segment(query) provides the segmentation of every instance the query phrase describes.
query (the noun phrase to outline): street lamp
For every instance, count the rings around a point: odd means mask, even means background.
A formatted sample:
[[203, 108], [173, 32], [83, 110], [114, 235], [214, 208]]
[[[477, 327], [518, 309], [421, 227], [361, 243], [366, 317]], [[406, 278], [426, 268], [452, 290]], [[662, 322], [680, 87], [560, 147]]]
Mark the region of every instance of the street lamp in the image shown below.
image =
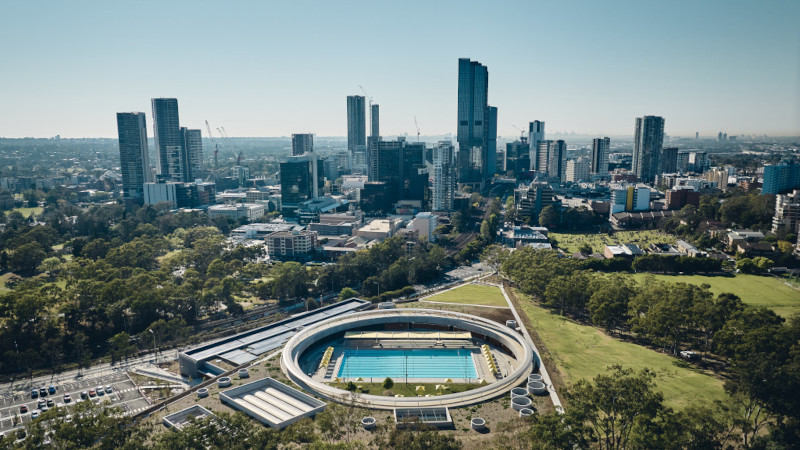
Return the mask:
[[157, 352], [156, 341], [156, 337], [155, 332], [151, 329], [147, 330], [153, 335], [154, 343], [154, 347], [155, 361], [157, 365]]

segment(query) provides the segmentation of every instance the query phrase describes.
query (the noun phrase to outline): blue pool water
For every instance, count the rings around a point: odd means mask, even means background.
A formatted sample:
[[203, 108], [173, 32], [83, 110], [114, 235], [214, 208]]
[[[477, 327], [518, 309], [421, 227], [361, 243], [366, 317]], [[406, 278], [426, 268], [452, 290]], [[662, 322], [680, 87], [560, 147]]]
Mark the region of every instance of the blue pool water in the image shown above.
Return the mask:
[[395, 379], [402, 378], [477, 378], [471, 352], [464, 349], [441, 349], [383, 350], [379, 349], [351, 350], [347, 349], [344, 354], [343, 361], [337, 376], [347, 378], [381, 378], [390, 377]]

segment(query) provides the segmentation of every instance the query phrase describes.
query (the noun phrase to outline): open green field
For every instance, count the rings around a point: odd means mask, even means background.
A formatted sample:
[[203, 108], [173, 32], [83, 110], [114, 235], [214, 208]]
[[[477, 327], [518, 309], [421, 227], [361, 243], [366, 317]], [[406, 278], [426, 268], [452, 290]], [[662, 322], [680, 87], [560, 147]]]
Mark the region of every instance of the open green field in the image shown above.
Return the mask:
[[605, 233], [596, 234], [580, 234], [558, 233], [552, 232], [547, 235], [556, 239], [558, 243], [558, 247], [568, 253], [575, 253], [583, 243], [588, 243], [592, 248], [595, 253], [602, 253], [605, 245], [635, 244], [643, 248], [652, 243], [663, 243], [674, 244], [678, 238], [672, 235], [653, 230], [640, 230], [638, 231], [620, 231], [616, 232], [611, 236]]
[[[23, 217], [28, 218], [31, 214], [35, 214], [37, 217], [42, 214], [44, 208], [40, 207], [23, 207], [19, 208], [15, 208], [11, 211], [19, 212]], [[6, 213], [7, 215], [10, 211]]]
[[505, 307], [509, 307], [501, 291], [498, 287], [478, 284], [467, 284], [424, 299], [427, 301], [432, 301], [459, 304], [479, 305]]
[[593, 327], [582, 325], [537, 306], [518, 293], [524, 311], [552, 356], [557, 367], [567, 385], [582, 379], [590, 379], [606, 370], [609, 365], [617, 364], [636, 370], [647, 368], [655, 372], [657, 387], [663, 393], [667, 405], [676, 409], [682, 409], [691, 404], [706, 404], [725, 397], [723, 381], [692, 367], [678, 359], [635, 344], [618, 340]]
[[[735, 294], [741, 298], [743, 302], [756, 306], [761, 306], [773, 309], [778, 314], [784, 317], [789, 317], [796, 313], [800, 313], [800, 290], [786, 285], [783, 280], [777, 278], [745, 274], [736, 274], [736, 277], [688, 275], [653, 275], [656, 279], [669, 282], [682, 282], [699, 285], [706, 284], [711, 286], [710, 290], [716, 295], [726, 292]], [[632, 275], [637, 281], [643, 280], [648, 274], [639, 273]]]

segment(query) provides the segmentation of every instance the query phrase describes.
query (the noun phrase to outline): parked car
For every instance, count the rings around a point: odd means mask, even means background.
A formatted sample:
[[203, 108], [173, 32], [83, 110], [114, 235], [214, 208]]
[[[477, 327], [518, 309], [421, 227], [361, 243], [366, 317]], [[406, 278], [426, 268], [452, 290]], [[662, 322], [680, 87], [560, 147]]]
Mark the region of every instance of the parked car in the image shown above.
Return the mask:
[[38, 406], [39, 409], [41, 409], [47, 405], [46, 401], [43, 399], [39, 401], [37, 406]]
[[36, 419], [38, 418], [40, 414], [39, 411], [35, 410], [31, 413], [31, 417], [32, 419]]
[[108, 385], [105, 388], [105, 392], [109, 394], [110, 394], [114, 391], [113, 390], [112, 386]]
[[47, 396], [47, 390], [43, 387], [42, 386], [39, 390], [39, 395], [43, 397], [46, 396]]
[[88, 391], [82, 391], [80, 394], [81, 399], [87, 399], [89, 395]]
[[38, 390], [34, 389], [31, 392], [31, 398], [33, 399], [38, 398], [39, 395]]
[[48, 407], [53, 407], [54, 405], [54, 401], [51, 397], [50, 399], [47, 399], [46, 403]]
[[28, 406], [26, 404], [22, 404], [21, 406], [20, 404], [20, 413], [23, 414], [28, 412]]
[[96, 395], [96, 393], [94, 389], [90, 389], [88, 392], [89, 397], [95, 397]]
[[55, 394], [57, 389], [56, 388], [55, 386], [51, 385], [50, 385], [48, 389], [49, 394]]
[[96, 391], [98, 396], [103, 395], [104, 395], [105, 392], [103, 386], [97, 386]]
[[63, 397], [64, 403], [68, 403], [71, 402], [71, 397], [69, 393], [65, 393]]

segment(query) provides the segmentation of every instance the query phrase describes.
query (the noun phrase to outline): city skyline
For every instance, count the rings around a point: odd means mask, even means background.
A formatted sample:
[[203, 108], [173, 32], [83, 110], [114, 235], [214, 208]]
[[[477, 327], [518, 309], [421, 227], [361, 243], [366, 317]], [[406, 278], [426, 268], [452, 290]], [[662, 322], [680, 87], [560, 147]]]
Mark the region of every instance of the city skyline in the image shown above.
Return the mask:
[[[287, 136], [299, 132], [312, 132], [318, 136], [347, 136], [343, 97], [363, 94], [361, 85], [381, 108], [382, 135], [415, 135], [415, 115], [422, 135], [455, 134], [457, 60], [462, 57], [479, 61], [492, 71], [490, 104], [499, 107], [498, 134], [507, 138], [533, 119], [547, 120], [549, 129], [601, 136], [632, 135], [631, 120], [648, 114], [667, 118], [666, 134], [676, 136], [740, 134], [799, 135], [800, 131], [800, 39], [792, 23], [800, 14], [798, 2], [678, 2], [660, 4], [598, 4], [591, 2], [531, 5], [525, 2], [508, 2], [501, 7], [478, 3], [455, 9], [451, 5], [414, 2], [384, 8], [365, 2], [350, 3], [348, 23], [364, 23], [367, 30], [388, 17], [406, 24], [406, 40], [385, 36], [341, 27], [339, 5], [309, 5], [241, 3], [229, 8], [211, 10], [180, 1], [158, 6], [160, 15], [176, 14], [195, 25], [186, 29], [163, 31], [155, 17], [156, 3], [147, 3], [123, 16], [101, 2], [46, 5], [4, 2], [0, 23], [7, 69], [0, 76], [0, 82], [8, 87], [0, 117], [0, 137], [115, 137], [115, 124], [108, 111], [148, 111], [146, 99], [163, 96], [182, 99], [181, 121], [191, 128], [201, 128], [204, 120], [225, 128], [231, 136]], [[540, 20], [532, 27], [508, 27], [517, 14], [535, 6]], [[479, 19], [490, 32], [474, 37], [454, 32], [462, 22]], [[309, 25], [302, 34], [290, 24], [299, 16]], [[537, 58], [522, 57], [535, 43]], [[598, 18], [605, 26], [597, 31]]]

